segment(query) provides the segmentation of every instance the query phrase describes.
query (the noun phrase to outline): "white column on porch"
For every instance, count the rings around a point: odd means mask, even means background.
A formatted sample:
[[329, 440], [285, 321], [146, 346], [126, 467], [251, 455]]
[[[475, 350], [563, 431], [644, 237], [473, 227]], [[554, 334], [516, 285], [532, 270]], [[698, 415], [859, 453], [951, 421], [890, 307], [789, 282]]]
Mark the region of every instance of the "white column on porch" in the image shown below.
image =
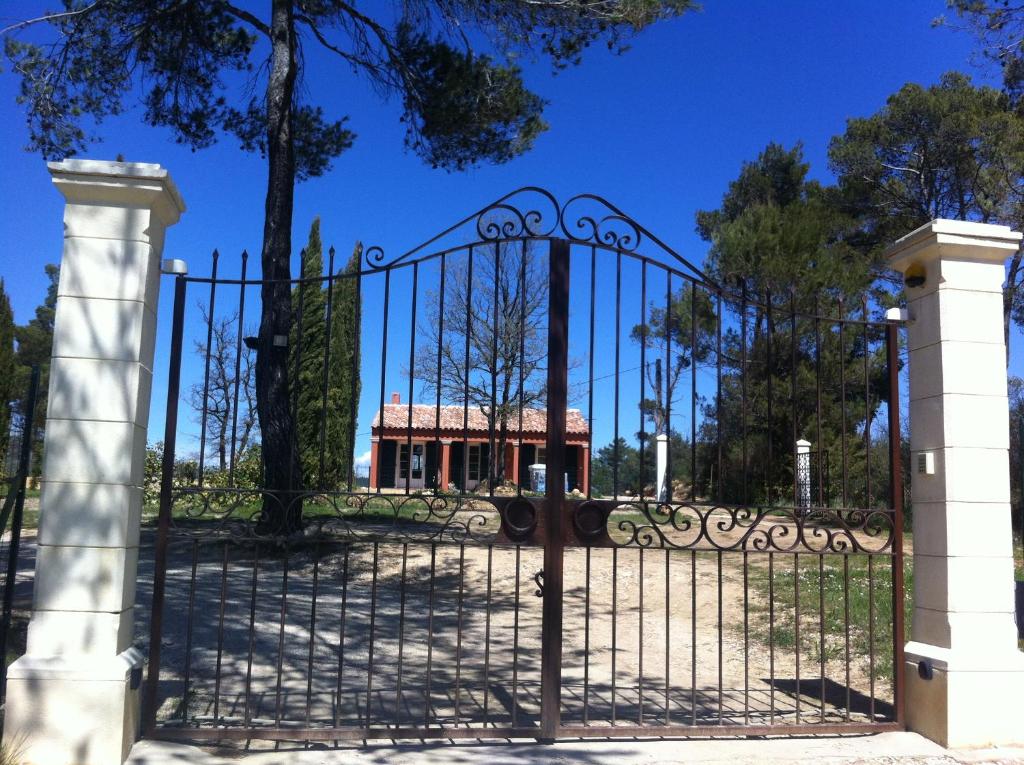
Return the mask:
[[31, 765], [110, 765], [123, 761], [137, 735], [142, 655], [132, 644], [141, 502], [159, 287], [160, 262], [165, 229], [177, 221], [185, 206], [167, 171], [158, 165], [69, 159], [48, 165], [54, 183], [65, 198], [64, 237], [51, 364], [33, 609], [25, 655], [9, 666], [4, 737]]
[[1008, 410], [1002, 306], [1005, 259], [1020, 247], [1021, 235], [1003, 226], [936, 219], [897, 241], [887, 252], [890, 266], [904, 275], [907, 294], [913, 526], [914, 606], [910, 643], [906, 646], [906, 714], [909, 727], [947, 746], [980, 746], [1024, 740], [1024, 655], [1018, 651], [1015, 621], [1008, 449]]

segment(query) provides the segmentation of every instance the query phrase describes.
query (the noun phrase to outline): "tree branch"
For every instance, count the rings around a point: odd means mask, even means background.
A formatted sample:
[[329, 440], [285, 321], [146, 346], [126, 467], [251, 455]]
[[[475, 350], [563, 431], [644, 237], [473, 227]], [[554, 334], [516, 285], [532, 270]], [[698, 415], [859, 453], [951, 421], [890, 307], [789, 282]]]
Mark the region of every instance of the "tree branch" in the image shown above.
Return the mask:
[[271, 38], [271, 31], [270, 26], [251, 13], [243, 9], [238, 8], [231, 3], [225, 0], [221, 0], [222, 7], [229, 13], [239, 19], [245, 21], [267, 37]]
[[380, 73], [381, 69], [380, 65], [366, 59], [360, 58], [339, 48], [330, 42], [323, 34], [312, 19], [304, 15], [296, 15], [296, 19], [307, 26], [321, 45], [328, 50], [334, 53], [349, 63], [355, 66], [360, 66], [372, 70], [377, 73]]
[[46, 14], [39, 17], [22, 21], [8, 26], [0, 30], [0, 35], [5, 35], [11, 32], [39, 23], [53, 22], [63, 19], [70, 18], [86, 14], [103, 4], [104, 0], [96, 0], [88, 6], [77, 10]]

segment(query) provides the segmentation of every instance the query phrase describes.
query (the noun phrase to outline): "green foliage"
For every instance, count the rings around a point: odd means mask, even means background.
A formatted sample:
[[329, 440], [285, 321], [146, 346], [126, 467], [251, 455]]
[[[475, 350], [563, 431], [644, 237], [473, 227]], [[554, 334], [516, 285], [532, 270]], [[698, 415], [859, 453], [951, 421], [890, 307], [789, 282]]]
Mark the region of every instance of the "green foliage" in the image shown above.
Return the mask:
[[807, 178], [809, 167], [803, 160], [803, 150], [799, 144], [788, 150], [773, 142], [755, 160], [744, 164], [737, 179], [731, 183], [718, 210], [697, 212], [697, 231], [711, 246], [706, 266], [716, 280], [729, 288], [743, 283], [752, 297], [763, 299], [768, 290], [777, 295], [795, 290], [801, 308], [810, 309], [821, 296], [858, 297], [867, 290], [872, 280], [874, 263], [848, 244], [846, 235], [852, 227], [852, 220], [835, 203], [835, 191]]
[[838, 177], [844, 205], [856, 212], [863, 234], [878, 245], [885, 244], [927, 221], [938, 217], [1019, 224], [1022, 220], [1020, 183], [1024, 165], [1024, 120], [1012, 110], [1007, 95], [990, 87], [974, 87], [969, 76], [951, 71], [929, 88], [910, 82], [888, 98], [885, 106], [871, 117], [848, 120], [845, 134], [833, 138], [829, 148], [830, 166]]
[[[947, 5], [960, 20], [966, 21], [970, 29], [978, 39], [983, 57], [995, 63], [1001, 69], [1005, 91], [1013, 101], [1014, 107], [1019, 109], [1024, 91], [1024, 9], [1018, 4], [1000, 0], [947, 0]], [[948, 23], [943, 15], [933, 22], [937, 27]]]
[[[822, 463], [821, 496], [815, 490], [812, 503], [835, 507], [861, 507], [888, 506], [888, 481], [887, 451], [878, 454], [876, 444], [887, 442], [878, 425], [879, 407], [888, 400], [888, 383], [884, 344], [879, 328], [845, 325], [841, 334], [838, 324], [793, 313], [793, 300], [773, 304], [759, 331], [748, 320], [748, 333], [731, 329], [723, 337], [722, 393], [720, 400], [710, 399], [702, 405], [707, 422], [698, 434], [698, 493], [719, 496], [727, 502], [793, 505], [794, 440], [808, 439], [816, 455], [827, 453], [827, 463]], [[812, 462], [812, 485], [818, 487], [818, 456]], [[722, 455], [721, 471], [713, 477], [718, 464], [719, 441]]]
[[124, 98], [136, 80], [147, 84], [143, 94], [144, 118], [149, 124], [172, 127], [177, 141], [198, 149], [212, 144], [218, 129], [232, 129], [239, 115], [221, 96], [224, 86], [220, 71], [248, 72], [251, 68], [250, 56], [258, 38], [235, 20], [222, 2], [183, 3], [115, 2], [91, 3], [69, 0], [64, 4], [68, 13], [50, 23], [63, 38], [58, 52], [45, 45], [20, 41], [10, 35], [5, 41], [6, 55], [22, 78], [18, 101], [28, 108], [31, 148], [47, 157], [61, 157], [81, 152], [93, 138], [81, 125], [81, 117], [88, 115], [98, 122], [124, 111]]
[[617, 441], [606, 445], [597, 450], [592, 463], [591, 482], [595, 493], [608, 496], [615, 496], [616, 488], [619, 495], [639, 495], [645, 486], [653, 484], [654, 478], [654, 466], [651, 459], [647, 459], [643, 472], [640, 465], [639, 450], [620, 437]]
[[[263, 481], [262, 457], [259, 445], [250, 447], [237, 456], [233, 481], [229, 481], [228, 470], [208, 469], [204, 472], [203, 483], [204, 488], [220, 488], [229, 487], [241, 489], [256, 489], [262, 485]], [[164, 446], [163, 441], [147, 446], [145, 460], [143, 486], [143, 505], [154, 510], [159, 503], [163, 468]], [[173, 484], [176, 488], [197, 486], [199, 466], [197, 459], [177, 459], [174, 464], [172, 476]], [[233, 502], [231, 496], [210, 496], [210, 502]]]
[[330, 333], [331, 341], [327, 403], [324, 485], [337, 488], [347, 485], [354, 476], [354, 457], [359, 398], [361, 393], [360, 364], [361, 317], [362, 313], [359, 273], [363, 248], [358, 241], [343, 272], [349, 276], [334, 279]]
[[260, 445], [255, 445], [248, 448], [238, 456], [234, 475], [235, 485], [242, 488], [257, 488], [263, 485], [263, 460], [262, 451]]
[[[268, 155], [268, 100], [257, 92], [273, 86], [268, 41], [283, 33], [308, 44], [321, 46], [354, 74], [364, 76], [381, 95], [400, 94], [408, 146], [432, 165], [456, 170], [481, 161], [504, 162], [529, 149], [536, 135], [546, 128], [539, 116], [545, 102], [525, 88], [516, 65], [502, 65], [471, 49], [470, 39], [488, 39], [510, 60], [521, 52], [543, 51], [557, 67], [578, 63], [583, 49], [602, 39], [612, 51], [623, 52], [628, 38], [653, 22], [681, 15], [694, 6], [689, 0], [580, 1], [567, 4], [527, 4], [511, 2], [425, 4], [404, 2], [396, 14], [383, 13], [376, 19], [350, 4], [337, 2], [296, 2], [286, 17], [264, 19], [225, 0], [179, 3], [140, 0], [65, 0], [65, 10], [8, 28], [4, 52], [21, 79], [18, 100], [27, 110], [31, 149], [50, 159], [81, 153], [96, 137], [95, 128], [106, 118], [126, 110], [125, 97], [140, 85], [143, 118], [149, 125], [169, 128], [176, 141], [196, 149], [212, 145], [220, 132], [235, 136], [244, 150]], [[297, 178], [322, 176], [355, 139], [344, 119], [328, 120], [320, 107], [296, 99], [290, 119]], [[54, 43], [21, 40], [16, 34], [32, 24], [45, 24], [52, 30]], [[288, 65], [296, 79], [305, 61], [296, 55]], [[234, 81], [249, 81], [233, 93]]]
[[162, 441], [146, 447], [143, 483], [143, 505], [148, 506], [156, 505], [159, 500], [164, 446]]
[[326, 294], [321, 280], [323, 276], [323, 261], [319, 218], [315, 218], [311, 226], [308, 241], [301, 258], [301, 278], [305, 280], [294, 289], [293, 303], [296, 313], [290, 344], [292, 384], [296, 402], [296, 432], [299, 454], [305, 485], [312, 486], [321, 482], [319, 467], [320, 459], [321, 425], [324, 419], [323, 392], [326, 346]]
[[[359, 340], [361, 315], [358, 276], [335, 278], [329, 287], [324, 285], [320, 219], [315, 218], [302, 259], [302, 278], [308, 280], [296, 287], [293, 299], [297, 318], [291, 341], [291, 366], [296, 400], [296, 425], [298, 448], [305, 486], [332, 489], [346, 486], [352, 473], [355, 431], [351, 402], [359, 398]], [[344, 272], [358, 274], [362, 248], [358, 243]]]
[[[595, 495], [612, 496], [617, 486], [618, 495], [651, 496], [656, 482], [656, 442], [650, 433], [646, 439], [637, 441], [638, 446], [634, 446], [623, 437], [598, 449], [592, 460], [591, 482]], [[689, 442], [681, 437], [679, 433], [673, 431], [669, 444], [670, 478], [673, 484], [675, 498], [687, 497], [690, 483], [690, 451]], [[641, 442], [644, 446], [643, 455], [638, 447]]]
[[[1017, 228], [1024, 224], [1024, 113], [1008, 94], [988, 87], [975, 87], [968, 76], [953, 72], [943, 75], [938, 84], [926, 88], [910, 82], [888, 98], [886, 105], [871, 117], [848, 120], [846, 132], [832, 140], [829, 150], [831, 168], [839, 178], [840, 204], [858, 223], [847, 241], [876, 260], [888, 243], [935, 217], [1007, 224]], [[1024, 325], [1024, 301], [1021, 296], [1022, 261], [1020, 251], [1011, 258], [1004, 296], [1004, 330], [1008, 347], [1010, 320]]]
[[1009, 431], [1010, 441], [1009, 455], [1010, 463], [1011, 504], [1014, 509], [1012, 523], [1017, 535], [1024, 534], [1024, 439], [1024, 379], [1016, 376], [1010, 376], [1008, 382], [1010, 425]]
[[52, 351], [53, 333], [57, 296], [57, 291], [60, 269], [58, 265], [49, 264], [44, 267], [49, 282], [44, 302], [35, 309], [35, 316], [27, 324], [17, 327], [15, 334], [18, 346], [17, 358], [19, 364], [25, 367], [48, 365]]
[[[16, 359], [18, 366], [16, 389], [19, 395], [28, 390], [32, 366], [40, 366], [40, 382], [34, 419], [35, 429], [31, 473], [39, 476], [42, 465], [43, 434], [45, 427], [48, 395], [49, 367], [52, 352], [53, 336], [57, 297], [57, 290], [60, 271], [59, 266], [47, 263], [45, 270], [49, 283], [44, 301], [35, 311], [35, 316], [27, 324], [16, 326], [15, 333], [17, 348]], [[19, 401], [18, 411], [22, 416], [27, 402]]]
[[9, 442], [11, 419], [11, 405], [19, 394], [16, 387], [15, 368], [15, 350], [14, 345], [15, 327], [9, 298], [4, 289], [4, 282], [0, 278], [0, 477], [2, 477]]
[[[874, 450], [864, 435], [878, 441], [877, 413], [888, 392], [884, 351], [880, 329], [845, 326], [842, 335], [835, 321], [815, 321], [814, 316], [861, 318], [870, 296], [883, 303], [891, 298], [876, 283], [878, 254], [855, 245], [860, 220], [845, 209], [838, 190], [807, 179], [808, 170], [799, 145], [789, 149], [771, 143], [754, 162], [745, 163], [717, 209], [697, 213], [697, 231], [712, 244], [706, 268], [724, 288], [721, 397], [710, 396], [700, 401], [705, 423], [698, 429], [696, 494], [738, 503], [793, 503], [794, 440], [805, 438], [834, 462], [827, 476], [822, 468], [820, 499], [824, 504], [867, 507], [887, 497], [886, 470], [874, 464]], [[673, 345], [673, 357], [714, 360], [716, 322], [711, 298], [696, 289], [703, 302], [692, 306], [695, 290], [683, 288], [674, 298], [673, 314], [695, 309], [698, 322], [695, 335], [689, 326], [666, 333], [652, 311], [651, 336]], [[875, 476], [868, 500], [868, 474]], [[848, 481], [841, 481], [844, 463]]]
[[545, 101], [525, 88], [517, 66], [496, 66], [488, 56], [454, 50], [444, 42], [432, 41], [422, 34], [415, 34], [406, 26], [399, 29], [398, 48], [416, 86], [407, 90], [404, 97], [405, 119], [414, 123], [406, 138], [406, 144], [432, 166], [459, 170], [483, 158], [498, 165], [526, 152], [539, 134], [548, 127], [540, 117]]

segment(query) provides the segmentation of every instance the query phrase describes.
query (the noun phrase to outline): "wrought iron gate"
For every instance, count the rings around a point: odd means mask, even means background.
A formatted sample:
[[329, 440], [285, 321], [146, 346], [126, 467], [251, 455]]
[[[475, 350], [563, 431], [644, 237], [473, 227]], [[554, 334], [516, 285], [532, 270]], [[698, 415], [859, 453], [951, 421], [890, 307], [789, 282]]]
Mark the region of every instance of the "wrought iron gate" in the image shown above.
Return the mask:
[[[340, 268], [332, 248], [325, 276], [304, 274], [291, 282], [294, 322], [287, 338], [297, 473], [289, 487], [268, 487], [248, 399], [251, 358], [244, 338], [254, 294], [271, 283], [247, 278], [245, 255], [238, 276], [220, 275], [216, 253], [211, 277], [176, 277], [145, 719], [146, 735], [171, 738], [388, 739], [741, 734], [880, 730], [901, 727], [903, 618], [902, 485], [896, 324], [870, 320], [866, 301], [851, 311], [841, 295], [778, 294], [764, 278], [720, 286], [611, 204], [590, 194], [563, 203], [533, 187], [516, 191], [397, 258], [370, 247], [357, 268]], [[372, 435], [370, 487], [360, 486], [337, 443], [350, 439]], [[830, 457], [831, 470], [797, 455], [803, 438]], [[334, 344], [343, 319], [356, 328], [357, 350]], [[270, 522], [275, 513], [302, 520], [284, 531]], [[194, 336], [196, 364], [186, 363], [186, 338]], [[195, 418], [179, 418], [179, 400], [191, 403]], [[198, 319], [189, 318], [188, 299], [201, 301]]]

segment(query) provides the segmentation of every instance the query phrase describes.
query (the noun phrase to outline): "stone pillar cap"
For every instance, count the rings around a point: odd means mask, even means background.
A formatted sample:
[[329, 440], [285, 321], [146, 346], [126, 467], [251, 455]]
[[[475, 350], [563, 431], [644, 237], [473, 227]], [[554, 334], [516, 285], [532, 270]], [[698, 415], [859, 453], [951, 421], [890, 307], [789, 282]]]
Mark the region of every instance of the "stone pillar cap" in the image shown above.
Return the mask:
[[168, 171], [157, 164], [78, 159], [68, 159], [58, 162], [48, 162], [47, 167], [53, 178], [54, 183], [69, 202], [94, 203], [116, 202], [158, 208], [167, 225], [175, 223], [186, 209], [183, 199]]
[[984, 262], [1003, 262], [1009, 254], [1018, 250], [1022, 239], [1022, 234], [1011, 230], [1010, 226], [946, 219], [934, 219], [895, 241], [884, 253], [890, 267], [903, 273], [913, 262], [937, 257]]

